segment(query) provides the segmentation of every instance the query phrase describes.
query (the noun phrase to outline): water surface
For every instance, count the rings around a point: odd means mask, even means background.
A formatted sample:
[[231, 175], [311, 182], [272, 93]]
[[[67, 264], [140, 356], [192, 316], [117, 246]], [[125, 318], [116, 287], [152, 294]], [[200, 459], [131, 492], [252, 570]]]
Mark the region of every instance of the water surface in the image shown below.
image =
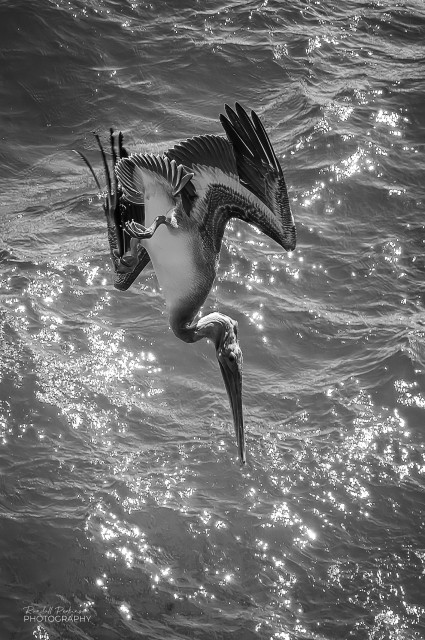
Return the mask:
[[[224, 640], [406, 640], [425, 637], [424, 426], [425, 389], [424, 244], [424, 114], [425, 10], [422, 1], [233, 1], [131, 2], [64, 0], [35, 3], [5, 1], [0, 4], [1, 108], [0, 319], [1, 350], [0, 373], [1, 637], [19, 640], [217, 639]], [[88, 172], [71, 149], [82, 149], [99, 168], [93, 129], [105, 138], [110, 125], [122, 129], [130, 151], [162, 151], [181, 139], [203, 133], [222, 133], [217, 114], [235, 99], [260, 113], [284, 168], [298, 230], [298, 248], [290, 255], [243, 223], [229, 225], [222, 251], [219, 276], [203, 311], [219, 310], [237, 319], [244, 356], [244, 398], [249, 464], [240, 468], [227, 399], [211, 344], [185, 345], [169, 329], [163, 300], [151, 268], [125, 293], [115, 291], [101, 204]], [[25, 621], [25, 608], [59, 607], [91, 618], [86, 621]]]

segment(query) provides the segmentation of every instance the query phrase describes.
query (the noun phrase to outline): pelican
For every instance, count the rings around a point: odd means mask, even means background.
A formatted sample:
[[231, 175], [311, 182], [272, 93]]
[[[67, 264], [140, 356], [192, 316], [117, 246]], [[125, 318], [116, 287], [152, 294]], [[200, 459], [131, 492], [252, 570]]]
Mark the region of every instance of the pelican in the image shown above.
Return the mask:
[[[214, 343], [217, 358], [231, 407], [239, 457], [242, 464], [246, 463], [246, 451], [242, 401], [242, 353], [238, 340], [238, 323], [229, 316], [216, 312], [197, 318], [200, 309], [206, 299], [216, 277], [222, 240], [226, 225], [231, 218], [237, 218], [255, 226], [287, 251], [295, 250], [296, 232], [282, 169], [263, 125], [254, 110], [250, 115], [237, 102], [234, 109], [225, 104], [226, 115], [220, 114], [220, 118], [226, 137], [218, 135], [202, 135], [182, 141], [158, 156], [146, 153], [129, 155], [123, 145], [122, 132], [116, 136], [110, 129], [110, 141], [113, 169], [111, 173], [99, 136], [95, 134], [102, 158], [106, 182], [106, 194], [104, 204], [110, 250], [115, 272], [114, 286], [120, 290], [127, 290], [145, 267], [151, 261], [166, 303], [170, 326], [175, 335], [188, 344], [206, 338]], [[100, 191], [100, 184], [89, 161], [80, 153], [91, 172]]]

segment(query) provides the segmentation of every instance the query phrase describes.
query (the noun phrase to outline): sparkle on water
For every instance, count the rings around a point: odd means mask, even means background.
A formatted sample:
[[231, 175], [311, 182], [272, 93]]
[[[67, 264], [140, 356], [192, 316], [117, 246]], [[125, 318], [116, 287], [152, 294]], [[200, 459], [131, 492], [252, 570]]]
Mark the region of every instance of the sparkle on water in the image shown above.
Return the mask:
[[[420, 3], [305, 1], [286, 6], [274, 1], [210, 3], [189, 0], [177, 8], [156, 3], [58, 0], [37, 9], [3, 2], [1, 23], [16, 26], [5, 34], [5, 97], [4, 177], [0, 177], [4, 208], [0, 218], [0, 337], [0, 494], [4, 528], [1, 560], [7, 586], [2, 623], [11, 638], [109, 640], [145, 638], [308, 640], [408, 640], [424, 638], [425, 523], [423, 513], [425, 454], [423, 434], [425, 358], [422, 159], [424, 10]], [[283, 166], [298, 227], [298, 249], [286, 255], [254, 228], [235, 221], [228, 225], [217, 280], [201, 313], [219, 309], [237, 319], [244, 356], [244, 400], [249, 458], [246, 468], [239, 467], [227, 399], [211, 344], [183, 345], [170, 332], [160, 290], [150, 268], [127, 293], [114, 291], [101, 204], [86, 169], [67, 151], [78, 147], [99, 167], [91, 131], [121, 126], [131, 150], [161, 151], [184, 136], [221, 132], [216, 118], [224, 100], [254, 107], [263, 118]], [[29, 605], [62, 607], [91, 618], [89, 622], [23, 621], [22, 608]]]

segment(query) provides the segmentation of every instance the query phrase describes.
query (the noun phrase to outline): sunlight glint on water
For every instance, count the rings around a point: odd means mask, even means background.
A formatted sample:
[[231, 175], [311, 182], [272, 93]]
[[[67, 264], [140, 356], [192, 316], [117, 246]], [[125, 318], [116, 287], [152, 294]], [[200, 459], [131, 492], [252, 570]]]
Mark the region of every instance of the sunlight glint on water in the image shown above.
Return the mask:
[[[3, 60], [2, 211], [0, 215], [0, 491], [2, 580], [0, 618], [1, 637], [40, 640], [72, 639], [97, 640], [181, 638], [241, 640], [408, 640], [424, 637], [423, 574], [425, 570], [423, 501], [425, 469], [423, 427], [425, 396], [423, 213], [423, 37], [425, 14], [421, 3], [310, 2], [184, 3], [177, 9], [161, 3], [59, 0], [39, 6], [6, 2], [0, 7]], [[70, 149], [82, 150], [102, 175], [92, 131], [97, 130], [105, 141], [109, 126], [122, 129], [130, 151], [160, 152], [182, 138], [207, 133], [223, 133], [217, 118], [225, 103], [238, 101], [260, 113], [285, 172], [298, 229], [298, 248], [288, 255], [253, 228], [235, 221], [228, 226], [217, 280], [201, 312], [219, 310], [237, 319], [244, 356], [244, 399], [249, 464], [239, 467], [228, 404], [211, 344], [184, 345], [172, 335], [154, 273], [148, 269], [127, 293], [114, 290], [101, 203], [89, 174]], [[24, 620], [25, 607], [69, 609], [79, 620]]]

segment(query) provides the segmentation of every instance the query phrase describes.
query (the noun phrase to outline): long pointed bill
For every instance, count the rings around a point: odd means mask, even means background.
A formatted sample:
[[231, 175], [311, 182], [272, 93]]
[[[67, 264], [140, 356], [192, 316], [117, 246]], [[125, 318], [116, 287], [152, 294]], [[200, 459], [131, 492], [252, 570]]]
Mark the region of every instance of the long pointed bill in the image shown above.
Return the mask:
[[240, 460], [242, 464], [246, 464], [246, 453], [242, 403], [242, 367], [238, 365], [233, 361], [231, 366], [226, 358], [222, 358], [219, 362], [220, 368], [228, 395], [231, 407]]

